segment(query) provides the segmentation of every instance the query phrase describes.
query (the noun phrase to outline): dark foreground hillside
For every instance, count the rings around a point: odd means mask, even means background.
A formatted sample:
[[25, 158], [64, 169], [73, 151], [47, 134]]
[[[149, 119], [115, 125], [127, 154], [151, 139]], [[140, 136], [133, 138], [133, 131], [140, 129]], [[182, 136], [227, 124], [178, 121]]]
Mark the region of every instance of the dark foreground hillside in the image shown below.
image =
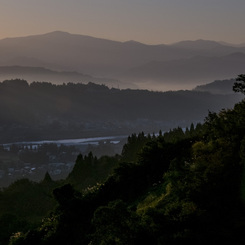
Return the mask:
[[[17, 225], [9, 244], [132, 244], [227, 244], [244, 244], [245, 214], [245, 177], [244, 173], [245, 149], [245, 100], [235, 105], [234, 109], [223, 110], [218, 113], [209, 113], [206, 118], [204, 124], [191, 125], [184, 133], [180, 127], [162, 135], [160, 131], [158, 137], [142, 134], [134, 134], [128, 138], [128, 142], [124, 147], [121, 155], [114, 158], [98, 159], [91, 154], [87, 156], [79, 155], [73, 171], [66, 180], [53, 190], [53, 196], [57, 203], [56, 208], [38, 224], [29, 230]], [[96, 177], [96, 173], [102, 173], [98, 166], [103, 163], [110, 173], [105, 181], [103, 175], [93, 187], [85, 188], [84, 181]], [[43, 183], [54, 183], [47, 174]], [[244, 87], [238, 87], [237, 90], [243, 91]], [[1, 192], [2, 196], [6, 195], [5, 191]]]
[[193, 123], [202, 121], [209, 111], [218, 111], [224, 108], [230, 108], [242, 98], [236, 94], [223, 95], [197, 91], [185, 91], [153, 92], [145, 90], [133, 90], [129, 89], [123, 90], [113, 88], [111, 89], [103, 85], [97, 85], [92, 83], [84, 84], [75, 84], [71, 83], [60, 85], [56, 85], [44, 82], [34, 82], [30, 84], [23, 80], [6, 80], [0, 84], [0, 143], [7, 143], [38, 140], [49, 140], [69, 138], [77, 138], [119, 135], [128, 135], [135, 132], [143, 131], [147, 133], [158, 132], [159, 129], [166, 131], [177, 126], [185, 127]]

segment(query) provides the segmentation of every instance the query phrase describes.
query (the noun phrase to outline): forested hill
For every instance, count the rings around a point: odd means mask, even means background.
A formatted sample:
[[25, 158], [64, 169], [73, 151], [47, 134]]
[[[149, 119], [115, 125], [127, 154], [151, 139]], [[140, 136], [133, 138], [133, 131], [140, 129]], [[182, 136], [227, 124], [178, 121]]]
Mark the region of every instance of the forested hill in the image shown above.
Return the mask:
[[30, 140], [52, 139], [73, 138], [110, 135], [130, 134], [139, 130], [152, 133], [161, 129], [165, 131], [176, 126], [186, 127], [192, 122], [202, 121], [208, 111], [217, 111], [223, 108], [230, 108], [242, 98], [238, 94], [220, 95], [215, 95], [207, 92], [191, 91], [183, 91], [153, 92], [153, 91], [109, 88], [104, 85], [97, 85], [93, 83], [83, 84], [75, 84], [71, 83], [60, 85], [56, 85], [44, 82], [34, 82], [29, 84], [24, 80], [17, 80], [6, 80], [0, 84], [0, 130], [1, 132], [0, 143], [14, 142]]
[[[16, 223], [14, 219], [5, 226], [3, 221], [1, 231], [11, 229], [14, 233], [10, 240], [10, 245], [49, 244], [114, 244], [118, 245], [129, 244], [175, 245], [180, 244], [198, 245], [215, 244], [230, 244], [239, 245], [245, 243], [244, 231], [245, 227], [245, 174], [244, 170], [245, 156], [245, 100], [235, 105], [233, 109], [222, 110], [218, 113], [207, 113], [204, 124], [192, 125], [184, 132], [180, 127], [163, 134], [159, 131], [159, 136], [140, 134], [130, 136], [120, 156], [96, 158], [91, 153], [87, 156], [79, 155], [73, 170], [66, 180], [57, 189], [48, 174], [40, 184], [43, 190], [42, 194], [48, 193], [47, 187], [54, 188], [53, 195], [58, 205], [41, 223], [29, 229]], [[13, 185], [1, 193], [2, 200], [12, 197], [11, 193], [21, 193], [15, 188], [23, 186], [23, 181]], [[92, 187], [85, 187], [88, 182], [101, 174], [102, 166], [106, 169], [110, 169], [107, 179], [102, 178]], [[24, 193], [35, 188], [34, 183], [25, 183]], [[235, 85], [235, 91], [245, 91], [245, 85]], [[111, 171], [114, 162], [114, 171]], [[5, 224], [7, 219], [5, 214]]]
[[215, 94], [226, 94], [235, 93], [232, 90], [233, 84], [234, 86], [235, 79], [231, 79], [227, 80], [217, 80], [211, 83], [206, 84], [197, 86], [194, 89], [194, 91], [202, 91], [209, 92]]
[[[60, 84], [68, 82], [72, 82], [77, 83], [78, 81], [84, 83], [92, 82], [98, 84], [105, 84], [108, 86], [120, 86], [124, 85], [117, 80], [106, 78], [101, 78], [95, 77], [90, 75], [72, 71], [66, 72], [68, 71], [57, 71], [48, 69], [43, 67], [23, 66], [0, 66], [0, 80], [2, 81], [11, 79], [15, 77], [25, 80], [29, 82], [36, 81], [47, 81], [51, 82], [55, 84]], [[125, 82], [124, 86], [134, 86]]]

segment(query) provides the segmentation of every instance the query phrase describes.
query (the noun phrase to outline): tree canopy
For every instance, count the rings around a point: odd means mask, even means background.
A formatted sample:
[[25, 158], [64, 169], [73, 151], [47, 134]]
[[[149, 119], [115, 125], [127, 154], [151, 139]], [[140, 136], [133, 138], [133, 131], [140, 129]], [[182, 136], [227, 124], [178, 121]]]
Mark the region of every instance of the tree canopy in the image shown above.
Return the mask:
[[235, 92], [240, 92], [244, 94], [245, 94], [245, 74], [241, 74], [236, 78], [236, 82], [234, 83], [233, 90]]

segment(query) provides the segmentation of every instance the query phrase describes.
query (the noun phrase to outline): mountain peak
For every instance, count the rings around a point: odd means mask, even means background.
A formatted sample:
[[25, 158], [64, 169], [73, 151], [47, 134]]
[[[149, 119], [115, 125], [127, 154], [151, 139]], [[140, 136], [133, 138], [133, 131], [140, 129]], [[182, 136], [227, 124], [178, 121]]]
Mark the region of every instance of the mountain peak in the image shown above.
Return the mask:
[[53, 31], [42, 35], [56, 35], [54, 36], [59, 35], [72, 35], [70, 33], [63, 31], [58, 31], [60, 30], [56, 31]]

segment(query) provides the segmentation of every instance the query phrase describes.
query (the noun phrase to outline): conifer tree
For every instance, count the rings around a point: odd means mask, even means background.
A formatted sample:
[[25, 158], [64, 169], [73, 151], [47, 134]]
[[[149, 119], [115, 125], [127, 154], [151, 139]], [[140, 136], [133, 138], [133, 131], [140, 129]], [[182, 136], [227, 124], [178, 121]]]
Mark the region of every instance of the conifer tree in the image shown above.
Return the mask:
[[240, 92], [244, 94], [245, 94], [245, 74], [240, 74], [236, 79], [237, 83], [236, 81], [233, 86], [233, 91], [236, 92]]

